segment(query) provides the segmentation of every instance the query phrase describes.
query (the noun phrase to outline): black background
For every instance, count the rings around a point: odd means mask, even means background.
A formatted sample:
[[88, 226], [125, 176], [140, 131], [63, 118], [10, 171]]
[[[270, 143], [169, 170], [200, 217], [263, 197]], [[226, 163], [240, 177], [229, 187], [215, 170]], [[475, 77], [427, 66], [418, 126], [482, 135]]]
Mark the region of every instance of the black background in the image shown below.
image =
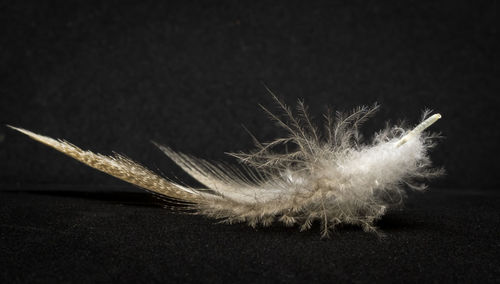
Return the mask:
[[[377, 280], [404, 279], [405, 274], [433, 279], [449, 279], [443, 271], [446, 251], [473, 244], [461, 257], [452, 258], [459, 266], [450, 268], [449, 277], [458, 271], [463, 276], [453, 280], [470, 280], [475, 276], [494, 280], [498, 271], [481, 262], [495, 260], [494, 255], [481, 255], [485, 250], [498, 252], [499, 242], [493, 237], [486, 246], [484, 239], [498, 233], [498, 211], [495, 204], [484, 201], [498, 196], [498, 102], [498, 1], [430, 1], [261, 1], [3, 1], [0, 5], [0, 122], [29, 129], [53, 137], [64, 138], [84, 148], [104, 153], [120, 152], [168, 176], [186, 177], [149, 142], [154, 140], [180, 151], [208, 159], [230, 160], [223, 152], [252, 149], [252, 143], [242, 124], [264, 142], [282, 134], [257, 105], [275, 108], [264, 84], [291, 105], [303, 97], [318, 124], [328, 105], [337, 110], [348, 110], [363, 104], [381, 103], [381, 111], [363, 128], [367, 136], [384, 127], [386, 121], [417, 123], [424, 108], [434, 109], [444, 116], [432, 128], [445, 136], [431, 155], [435, 164], [446, 168], [448, 175], [430, 184], [438, 193], [414, 197], [427, 205], [423, 210], [421, 204], [386, 219], [385, 230], [401, 232], [398, 257], [407, 252], [413, 241], [433, 239], [436, 243], [417, 251], [424, 260], [427, 250], [438, 255], [422, 268], [399, 266], [397, 278], [378, 264], [371, 271], [369, 264], [383, 259], [394, 266], [399, 264], [390, 241], [380, 243], [377, 238], [357, 230], [348, 230], [330, 242], [320, 241], [318, 229], [306, 234], [278, 227], [257, 232], [244, 226], [218, 226], [209, 220], [168, 214], [149, 206], [153, 202], [119, 181], [84, 166], [3, 126], [0, 130], [0, 176], [2, 187], [10, 192], [3, 200], [4, 218], [2, 232], [4, 247], [29, 243], [40, 232], [16, 233], [6, 228], [23, 219], [27, 227], [49, 226], [41, 243], [58, 247], [65, 238], [50, 238], [54, 231], [67, 229], [79, 235], [89, 233], [87, 225], [73, 231], [74, 220], [56, 214], [103, 210], [100, 204], [84, 203], [89, 200], [132, 205], [128, 211], [120, 206], [109, 209], [113, 224], [95, 229], [97, 240], [81, 259], [70, 257], [75, 265], [81, 260], [83, 268], [77, 271], [91, 281], [102, 278], [109, 280], [135, 279], [114, 277], [127, 270], [127, 263], [156, 262], [159, 254], [171, 263], [180, 257], [180, 268], [163, 263], [151, 263], [158, 271], [138, 270], [138, 279], [149, 273], [153, 280], [194, 279], [200, 271], [212, 275], [211, 281], [262, 279], [289, 281], [310, 279]], [[158, 236], [140, 234], [142, 221], [130, 222], [131, 242], [141, 240], [145, 248], [135, 245], [118, 251], [119, 264], [105, 262], [108, 272], [84, 270], [96, 263], [93, 257], [109, 258], [101, 239], [116, 244], [116, 235], [126, 235], [127, 229], [115, 226], [136, 213], [154, 217], [151, 226], [162, 227], [157, 216], [186, 234], [173, 235], [187, 242], [162, 243]], [[31, 254], [54, 256], [58, 250], [40, 252], [23, 244], [5, 256], [23, 260], [1, 276], [20, 280], [43, 279], [75, 280], [59, 259], [52, 260], [52, 265], [34, 267], [34, 274], [25, 273]], [[372, 254], [358, 271], [353, 257], [348, 259], [349, 268], [332, 265], [336, 256], [346, 256], [352, 249], [362, 260], [370, 250]], [[463, 198], [439, 211], [441, 201], [454, 199], [437, 189], [449, 189]], [[63, 223], [49, 222], [38, 215], [27, 216], [26, 210], [43, 211]], [[155, 250], [155, 243], [165, 250], [180, 246], [177, 254], [168, 258]], [[93, 189], [113, 190], [122, 188], [138, 195], [96, 193]], [[240, 266], [210, 268], [208, 261], [219, 265], [232, 263], [234, 253], [241, 262]], [[216, 257], [218, 249], [203, 247], [204, 243], [229, 243], [221, 248], [222, 261]], [[482, 246], [456, 235], [473, 236], [477, 225]], [[451, 231], [430, 233], [425, 229], [441, 227], [451, 223]], [[434, 233], [446, 240], [448, 247], [436, 250], [441, 243]], [[77, 251], [81, 240], [63, 245]], [[474, 272], [464, 270], [461, 265], [472, 265]], [[172, 240], [173, 236], [163, 231], [162, 238]], [[432, 224], [425, 228], [414, 225], [420, 222]], [[254, 240], [245, 247], [244, 237]], [[204, 250], [213, 257], [197, 255]], [[468, 217], [453, 219], [457, 213]], [[194, 223], [192, 229], [181, 222]], [[53, 184], [68, 184], [63, 189]], [[294, 251], [299, 242], [302, 250]], [[259, 245], [268, 246], [264, 252]]]

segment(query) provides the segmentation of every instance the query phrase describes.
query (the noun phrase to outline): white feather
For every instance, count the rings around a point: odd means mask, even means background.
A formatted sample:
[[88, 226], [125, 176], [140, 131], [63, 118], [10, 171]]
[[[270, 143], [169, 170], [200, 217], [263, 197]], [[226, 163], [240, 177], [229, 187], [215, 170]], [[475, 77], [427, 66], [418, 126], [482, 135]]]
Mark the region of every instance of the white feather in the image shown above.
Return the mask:
[[[284, 113], [285, 119], [264, 109], [278, 124], [288, 132], [288, 136], [264, 144], [256, 141], [257, 149], [250, 153], [234, 153], [230, 154], [242, 162], [241, 167], [213, 163], [174, 151], [167, 147], [156, 144], [163, 152], [186, 172], [201, 183], [206, 188], [190, 188], [176, 184], [157, 175], [137, 163], [122, 156], [110, 157], [82, 150], [62, 140], [55, 140], [23, 129], [11, 127], [25, 134], [97, 169], [161, 195], [188, 202], [200, 213], [229, 222], [248, 222], [252, 227], [260, 224], [266, 226], [277, 220], [288, 225], [299, 224], [302, 230], [310, 228], [314, 221], [319, 220], [322, 225], [322, 233], [325, 237], [337, 224], [348, 224], [361, 225], [366, 231], [375, 231], [374, 222], [382, 216], [388, 208], [399, 205], [407, 187], [418, 189], [425, 188], [418, 180], [439, 176], [444, 170], [431, 168], [428, 152], [436, 135], [423, 131], [442, 116], [436, 114], [426, 119], [411, 131], [398, 126], [386, 129], [375, 135], [371, 143], [363, 144], [357, 128], [377, 110], [378, 106], [358, 108], [349, 114], [336, 113], [335, 117], [327, 113], [324, 135], [312, 124], [304, 104], [299, 102], [297, 116], [284, 104], [276, 99]], [[284, 144], [291, 147], [292, 151], [280, 152], [274, 151], [275, 147]]]

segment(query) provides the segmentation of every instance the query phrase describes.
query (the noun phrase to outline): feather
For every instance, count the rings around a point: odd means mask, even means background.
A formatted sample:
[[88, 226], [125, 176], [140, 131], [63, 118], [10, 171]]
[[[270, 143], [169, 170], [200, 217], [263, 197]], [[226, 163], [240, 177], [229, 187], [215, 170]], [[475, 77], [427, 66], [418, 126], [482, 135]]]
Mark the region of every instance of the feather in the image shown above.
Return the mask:
[[[439, 136], [423, 131], [441, 117], [438, 113], [431, 116], [426, 111], [421, 123], [411, 130], [398, 126], [389, 127], [375, 134], [370, 143], [362, 143], [358, 129], [362, 123], [376, 112], [379, 106], [360, 107], [347, 114], [337, 112], [334, 117], [331, 112], [325, 115], [325, 134], [320, 133], [309, 117], [307, 107], [300, 100], [297, 109], [298, 115], [273, 95], [284, 115], [277, 115], [264, 108], [277, 125], [287, 131], [288, 135], [263, 144], [253, 137], [257, 148], [249, 153], [229, 153], [241, 162], [239, 167], [211, 162], [174, 151], [168, 147], [155, 143], [157, 147], [186, 172], [201, 183], [205, 187], [193, 188], [179, 184], [160, 176], [136, 162], [122, 155], [107, 156], [83, 150], [63, 140], [56, 140], [18, 127], [8, 126], [26, 135], [96, 169], [159, 195], [185, 202], [198, 213], [230, 223], [246, 222], [251, 226], [267, 226], [275, 222], [281, 222], [287, 225], [299, 225], [301, 230], [309, 229], [315, 221], [320, 221], [322, 236], [326, 237], [339, 224], [359, 225], [366, 231], [376, 232], [375, 221], [381, 218], [387, 210], [401, 204], [407, 187], [420, 190], [426, 187], [420, 180], [436, 177], [443, 173], [442, 169], [432, 167], [427, 151], [434, 146], [433, 140]], [[287, 145], [287, 151], [281, 152], [275, 149], [283, 145]]]

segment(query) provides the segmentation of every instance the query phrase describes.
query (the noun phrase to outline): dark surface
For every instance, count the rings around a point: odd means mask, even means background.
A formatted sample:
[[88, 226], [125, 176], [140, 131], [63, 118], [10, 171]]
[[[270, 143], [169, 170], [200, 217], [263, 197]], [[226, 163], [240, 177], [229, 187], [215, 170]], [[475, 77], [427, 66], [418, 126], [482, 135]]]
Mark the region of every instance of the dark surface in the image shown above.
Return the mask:
[[[499, 120], [498, 1], [261, 1], [3, 1], [0, 5], [0, 123], [24, 127], [39, 133], [66, 139], [82, 147], [108, 153], [115, 151], [125, 154], [155, 169], [159, 168], [168, 174], [176, 170], [148, 140], [152, 139], [180, 151], [211, 159], [225, 159], [224, 151], [249, 150], [253, 144], [241, 124], [265, 142], [281, 134], [258, 107], [259, 103], [273, 108], [262, 81], [291, 104], [301, 97], [311, 106], [311, 112], [319, 121], [328, 104], [337, 110], [347, 110], [362, 104], [382, 103], [381, 112], [364, 127], [368, 136], [384, 127], [385, 121], [406, 119], [412, 124], [417, 123], [422, 110], [427, 107], [443, 113], [443, 119], [432, 128], [446, 137], [431, 155], [436, 164], [447, 168], [448, 176], [434, 182], [434, 186], [471, 188], [499, 188], [499, 165], [494, 158], [500, 141], [497, 124]], [[72, 162], [6, 128], [0, 127], [0, 180], [5, 184], [118, 184], [112, 179]]]
[[411, 282], [498, 282], [500, 273], [498, 258], [500, 251], [500, 224], [498, 207], [500, 195], [490, 191], [464, 190], [431, 190], [425, 193], [411, 194], [405, 210], [390, 212], [378, 224], [386, 236], [380, 240], [376, 235], [362, 232], [359, 228], [342, 228], [329, 239], [321, 241], [318, 225], [301, 234], [297, 227], [286, 228], [281, 226], [253, 229], [245, 225], [224, 225], [203, 217], [173, 213], [160, 207], [156, 200], [147, 194], [125, 188], [90, 188], [47, 187], [43, 188], [18, 188], [0, 192], [0, 283], [23, 282], [142, 282], [194, 282], [199, 281], [217, 283], [248, 282], [252, 283], [271, 282], [291, 283], [298, 282]]

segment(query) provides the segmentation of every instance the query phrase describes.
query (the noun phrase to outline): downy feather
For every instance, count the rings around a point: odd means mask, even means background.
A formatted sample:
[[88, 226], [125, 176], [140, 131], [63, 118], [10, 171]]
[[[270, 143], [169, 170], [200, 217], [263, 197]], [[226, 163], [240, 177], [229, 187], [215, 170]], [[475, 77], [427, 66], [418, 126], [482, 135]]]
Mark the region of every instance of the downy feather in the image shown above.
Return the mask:
[[[63, 140], [57, 140], [20, 128], [8, 126], [26, 135], [96, 169], [159, 195], [185, 202], [198, 213], [228, 222], [246, 222], [252, 226], [267, 226], [275, 222], [281, 222], [287, 225], [299, 225], [301, 230], [308, 229], [318, 220], [322, 228], [322, 236], [326, 236], [338, 224], [360, 225], [365, 231], [377, 231], [374, 222], [382, 217], [387, 210], [400, 204], [403, 199], [406, 188], [421, 190], [426, 187], [420, 181], [441, 175], [444, 170], [432, 168], [428, 152], [437, 136], [423, 131], [440, 117], [439, 113], [428, 118], [430, 112], [425, 112], [421, 124], [411, 131], [400, 126], [389, 127], [375, 134], [370, 144], [362, 144], [359, 126], [376, 112], [379, 106], [360, 107], [347, 114], [338, 112], [334, 115], [330, 112], [325, 115], [325, 129], [323, 133], [313, 124], [303, 102], [299, 101], [296, 116], [290, 108], [273, 95], [284, 115], [277, 115], [263, 108], [279, 127], [287, 131], [288, 135], [267, 143], [261, 143], [253, 137], [257, 148], [249, 153], [229, 153], [242, 163], [240, 167], [211, 162], [174, 151], [168, 147], [154, 144], [186, 172], [202, 184], [205, 188], [193, 188], [179, 184], [158, 175], [136, 162], [122, 155], [107, 156], [83, 150]], [[274, 149], [285, 144], [290, 151], [281, 152]]]

